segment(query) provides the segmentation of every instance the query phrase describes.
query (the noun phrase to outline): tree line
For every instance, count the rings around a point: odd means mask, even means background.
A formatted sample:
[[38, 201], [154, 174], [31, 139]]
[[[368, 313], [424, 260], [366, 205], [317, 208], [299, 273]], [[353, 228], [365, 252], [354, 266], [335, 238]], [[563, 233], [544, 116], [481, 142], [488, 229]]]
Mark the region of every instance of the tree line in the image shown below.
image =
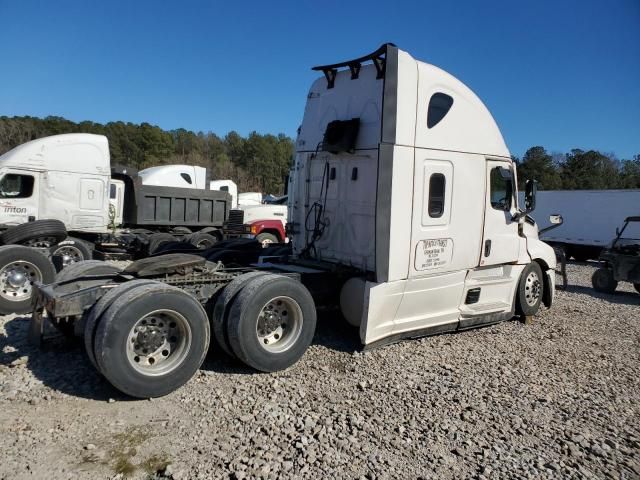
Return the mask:
[[[250, 133], [246, 138], [233, 131], [222, 137], [210, 132], [204, 133], [180, 129], [167, 131], [147, 123], [110, 122], [103, 124], [87, 121], [76, 123], [63, 118], [50, 116], [45, 118], [0, 116], [0, 154], [28, 141], [46, 136], [64, 133], [92, 133], [106, 135], [109, 140], [112, 165], [118, 164], [140, 169], [151, 166], [167, 164], [191, 164], [209, 168], [216, 179], [232, 179], [238, 184], [240, 191], [259, 191], [278, 195], [283, 192], [284, 183], [294, 151], [293, 141], [283, 133], [278, 135]], [[573, 149], [568, 153], [549, 153], [543, 146], [535, 146], [527, 150], [521, 159], [513, 157], [518, 164], [518, 175], [522, 186], [525, 179], [536, 179], [541, 190], [612, 189], [640, 189], [640, 154], [630, 159], [620, 160], [613, 155], [592, 150]]]
[[521, 187], [526, 179], [536, 179], [540, 190], [573, 190], [596, 189], [640, 189], [640, 154], [635, 155], [632, 159], [619, 160], [615, 155], [592, 150], [573, 149], [568, 153], [548, 153], [543, 146], [536, 146], [527, 150], [522, 159], [514, 158], [518, 163], [518, 176]]
[[0, 115], [0, 155], [24, 142], [47, 136], [65, 133], [90, 133], [104, 135], [108, 138], [112, 165], [122, 165], [138, 169], [165, 164], [187, 164], [210, 168], [213, 179], [232, 179], [237, 183], [240, 191], [259, 191], [276, 195], [283, 193], [285, 179], [294, 153], [293, 140], [284, 134], [273, 135], [254, 132], [244, 137], [233, 131], [222, 137], [210, 132], [197, 132], [181, 129], [167, 131], [148, 123], [111, 122], [104, 124], [86, 121], [76, 123], [60, 117], [51, 116], [44, 118], [21, 116], [9, 117]]

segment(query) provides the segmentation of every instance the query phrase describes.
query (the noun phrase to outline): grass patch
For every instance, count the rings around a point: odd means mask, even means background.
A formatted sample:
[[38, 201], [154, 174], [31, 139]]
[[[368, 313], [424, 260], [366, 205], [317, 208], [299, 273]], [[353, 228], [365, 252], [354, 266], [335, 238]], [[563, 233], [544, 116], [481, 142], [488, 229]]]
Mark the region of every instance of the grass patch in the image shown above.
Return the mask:
[[124, 432], [113, 435], [111, 444], [111, 448], [108, 448], [106, 454], [102, 456], [91, 453], [82, 456], [83, 463], [97, 464], [111, 467], [116, 474], [121, 474], [126, 477], [131, 476], [136, 470], [141, 469], [150, 475], [165, 469], [170, 462], [169, 458], [164, 453], [160, 454], [154, 454], [137, 464], [133, 460], [138, 453], [138, 449], [145, 441], [151, 437], [150, 433], [144, 429], [139, 427], [131, 427]]
[[154, 474], [161, 471], [164, 471], [170, 462], [168, 457], [164, 454], [160, 455], [155, 454], [150, 457], [142, 461], [139, 465], [147, 474]]

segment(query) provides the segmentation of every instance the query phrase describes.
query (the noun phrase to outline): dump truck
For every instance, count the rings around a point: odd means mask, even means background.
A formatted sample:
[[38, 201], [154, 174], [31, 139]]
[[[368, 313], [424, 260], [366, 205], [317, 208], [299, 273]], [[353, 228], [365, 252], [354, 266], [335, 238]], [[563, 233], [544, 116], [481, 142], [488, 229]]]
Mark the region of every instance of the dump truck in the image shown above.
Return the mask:
[[82, 337], [89, 360], [114, 387], [130, 396], [142, 398], [162, 396], [179, 388], [196, 373], [211, 345], [259, 372], [283, 370], [299, 360], [313, 341], [319, 307], [339, 308], [346, 321], [356, 329], [365, 350], [404, 339], [468, 329], [537, 313], [541, 305], [553, 305], [556, 261], [553, 249], [538, 239], [538, 227], [529, 215], [535, 205], [536, 183], [527, 181], [523, 205], [518, 204], [516, 167], [494, 120], [480, 99], [462, 82], [441, 69], [419, 60], [392, 44], [387, 44], [360, 58], [313, 68], [322, 75], [310, 86], [289, 178], [287, 227], [292, 246], [291, 253], [266, 255], [250, 263], [216, 261], [205, 254], [176, 253], [138, 260], [119, 272], [104, 274], [86, 269], [79, 275], [80, 262], [50, 284], [36, 283], [30, 339], [42, 343], [47, 323]]

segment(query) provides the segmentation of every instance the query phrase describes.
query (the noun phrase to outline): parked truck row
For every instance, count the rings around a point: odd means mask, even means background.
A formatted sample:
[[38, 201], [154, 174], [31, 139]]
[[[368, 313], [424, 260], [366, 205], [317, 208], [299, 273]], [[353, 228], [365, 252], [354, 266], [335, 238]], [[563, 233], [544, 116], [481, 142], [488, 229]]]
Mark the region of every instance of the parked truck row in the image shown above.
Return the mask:
[[42, 338], [45, 322], [84, 338], [86, 353], [97, 370], [118, 389], [133, 397], [148, 398], [166, 394], [182, 386], [201, 365], [210, 343], [260, 372], [286, 369], [302, 356], [314, 337], [317, 307], [339, 307], [345, 319], [357, 329], [365, 349], [402, 339], [471, 328], [520, 316], [534, 316], [542, 304], [550, 307], [554, 298], [555, 256], [553, 249], [538, 239], [538, 227], [529, 215], [535, 206], [535, 183], [527, 182], [523, 205], [518, 202], [516, 168], [495, 121], [480, 99], [459, 80], [435, 66], [416, 60], [392, 44], [386, 44], [368, 56], [313, 68], [322, 74], [310, 87], [289, 178], [287, 230], [292, 250], [242, 258], [241, 252], [251, 247], [240, 239], [226, 243], [237, 255], [222, 259], [205, 251], [169, 254], [137, 260], [124, 269], [98, 270], [102, 265], [79, 262], [61, 271], [54, 283], [34, 281], [35, 301], [29, 336], [38, 343]]
[[206, 168], [184, 165], [170, 165], [154, 167], [140, 171], [110, 165], [108, 141], [104, 136], [88, 134], [65, 134], [38, 139], [19, 146], [0, 157], [0, 247], [0, 313], [22, 313], [29, 310], [33, 282], [53, 282], [55, 272], [73, 263], [90, 259], [134, 259], [152, 255], [171, 244], [180, 243], [179, 247], [209, 248], [222, 240], [253, 235], [263, 244], [285, 242], [283, 221], [267, 205], [247, 206], [251, 214], [245, 216], [242, 204], [238, 210], [238, 193], [236, 184], [230, 180], [210, 180]]

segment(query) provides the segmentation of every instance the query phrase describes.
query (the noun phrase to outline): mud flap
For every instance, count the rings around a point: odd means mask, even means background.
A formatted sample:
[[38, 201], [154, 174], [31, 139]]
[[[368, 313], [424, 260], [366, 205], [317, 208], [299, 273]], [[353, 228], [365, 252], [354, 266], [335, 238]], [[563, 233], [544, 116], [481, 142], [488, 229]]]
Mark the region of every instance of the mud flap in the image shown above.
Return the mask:
[[41, 347], [44, 333], [43, 308], [34, 308], [34, 310], [30, 322], [28, 334], [28, 342], [37, 347]]
[[544, 289], [543, 298], [543, 304], [548, 308], [550, 308], [553, 302], [555, 291], [555, 280], [556, 270], [547, 270], [545, 273]]

